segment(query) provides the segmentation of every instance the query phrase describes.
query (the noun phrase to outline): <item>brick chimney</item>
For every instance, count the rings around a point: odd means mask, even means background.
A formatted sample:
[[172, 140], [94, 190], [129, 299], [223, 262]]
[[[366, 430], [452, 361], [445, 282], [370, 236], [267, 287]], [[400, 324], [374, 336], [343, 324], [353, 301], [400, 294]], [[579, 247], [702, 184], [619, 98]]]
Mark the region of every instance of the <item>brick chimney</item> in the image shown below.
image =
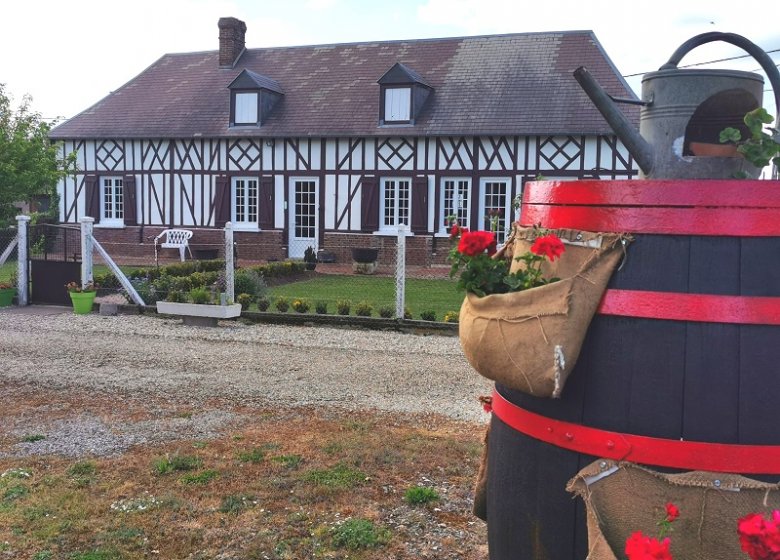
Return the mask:
[[246, 24], [242, 21], [232, 17], [219, 18], [218, 24], [219, 30], [219, 64], [220, 68], [232, 68], [245, 49], [245, 42]]

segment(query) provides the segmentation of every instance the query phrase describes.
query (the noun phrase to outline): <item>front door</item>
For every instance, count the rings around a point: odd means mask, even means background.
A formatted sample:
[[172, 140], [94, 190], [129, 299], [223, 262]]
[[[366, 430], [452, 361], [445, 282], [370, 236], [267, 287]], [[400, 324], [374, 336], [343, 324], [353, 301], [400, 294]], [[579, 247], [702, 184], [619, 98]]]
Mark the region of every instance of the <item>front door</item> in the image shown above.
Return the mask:
[[317, 251], [318, 213], [318, 178], [292, 178], [290, 186], [289, 209], [290, 213], [289, 246], [288, 254], [290, 258], [303, 258], [306, 248], [310, 246]]

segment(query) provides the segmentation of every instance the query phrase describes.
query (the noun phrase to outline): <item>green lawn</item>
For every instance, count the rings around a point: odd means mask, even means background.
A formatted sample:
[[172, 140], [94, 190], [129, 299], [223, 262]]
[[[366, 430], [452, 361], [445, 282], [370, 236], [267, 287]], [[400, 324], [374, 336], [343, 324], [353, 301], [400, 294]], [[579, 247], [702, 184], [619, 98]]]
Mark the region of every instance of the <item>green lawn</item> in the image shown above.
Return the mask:
[[[305, 298], [312, 304], [312, 312], [316, 301], [328, 302], [328, 313], [336, 313], [336, 301], [345, 299], [350, 301], [353, 315], [356, 304], [363, 301], [369, 302], [373, 307], [372, 316], [376, 317], [381, 306], [395, 307], [395, 279], [386, 277], [343, 275], [320, 275], [313, 279], [273, 287], [269, 289], [268, 297], [272, 305], [278, 296], [285, 296], [291, 301], [296, 298]], [[456, 290], [454, 281], [435, 279], [407, 279], [405, 290], [406, 307], [410, 310], [414, 319], [420, 319], [420, 313], [429, 310], [434, 311], [436, 320], [441, 321], [447, 311], [459, 311], [464, 295]]]

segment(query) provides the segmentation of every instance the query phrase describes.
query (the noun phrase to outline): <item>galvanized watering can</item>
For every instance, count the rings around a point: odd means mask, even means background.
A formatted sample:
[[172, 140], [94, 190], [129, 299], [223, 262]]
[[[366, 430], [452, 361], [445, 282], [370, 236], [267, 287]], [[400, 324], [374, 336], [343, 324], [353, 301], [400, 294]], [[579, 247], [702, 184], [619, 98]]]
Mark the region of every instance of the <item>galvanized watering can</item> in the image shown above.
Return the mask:
[[[634, 158], [640, 168], [640, 177], [661, 179], [694, 178], [729, 179], [740, 171], [755, 179], [761, 171], [734, 153], [727, 155], [710, 152], [731, 148], [719, 142], [719, 134], [726, 126], [740, 129], [743, 139], [749, 135], [742, 119], [747, 112], [762, 106], [764, 83], [761, 75], [749, 72], [730, 70], [678, 69], [678, 62], [693, 48], [714, 41], [723, 41], [740, 47], [756, 59], [767, 74], [775, 94], [776, 108], [775, 117], [780, 116], [780, 73], [771, 58], [759, 47], [742, 36], [729, 33], [711, 32], [695, 36], [681, 45], [658, 71], [645, 74], [642, 80], [641, 101], [615, 99], [608, 95], [583, 66], [574, 71], [574, 76]], [[615, 103], [630, 102], [641, 104], [640, 127], [638, 133]]]

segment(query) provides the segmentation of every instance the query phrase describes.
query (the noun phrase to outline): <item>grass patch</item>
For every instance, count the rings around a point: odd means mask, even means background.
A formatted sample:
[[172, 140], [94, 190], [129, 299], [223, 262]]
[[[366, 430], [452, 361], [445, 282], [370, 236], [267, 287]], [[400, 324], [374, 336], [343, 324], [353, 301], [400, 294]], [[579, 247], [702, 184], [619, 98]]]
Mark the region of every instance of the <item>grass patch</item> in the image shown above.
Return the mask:
[[219, 471], [212, 469], [208, 469], [198, 473], [185, 475], [180, 479], [183, 484], [190, 485], [203, 485], [207, 484], [219, 476]]
[[416, 486], [407, 489], [404, 496], [405, 500], [410, 504], [415, 505], [423, 504], [439, 500], [439, 494], [433, 489], [428, 487]]
[[[395, 309], [395, 279], [390, 277], [343, 275], [319, 275], [312, 279], [289, 283], [269, 288], [268, 298], [273, 301], [281, 295], [291, 300], [304, 297], [310, 300], [324, 302], [331, 313], [336, 313], [338, 301], [347, 298], [354, 302], [366, 302], [375, 310], [384, 307]], [[447, 312], [460, 309], [465, 294], [457, 290], [455, 281], [446, 279], [407, 279], [405, 289], [406, 305], [411, 311], [414, 319], [419, 319], [419, 314], [425, 310], [432, 310], [436, 317], [443, 317]], [[355, 304], [350, 312], [355, 315]]]
[[155, 472], [162, 475], [177, 471], [182, 472], [195, 470], [201, 467], [203, 463], [202, 459], [196, 456], [186, 455], [177, 455], [162, 457], [154, 461], [153, 466]]
[[356, 469], [354, 469], [342, 463], [339, 463], [333, 467], [325, 469], [313, 469], [303, 474], [302, 480], [318, 485], [333, 488], [352, 488], [364, 483], [367, 478], [366, 474]]
[[26, 435], [20, 440], [23, 442], [28, 443], [32, 443], [46, 439], [46, 436], [42, 434], [29, 434], [31, 435]]
[[281, 455], [272, 457], [272, 461], [281, 465], [289, 469], [295, 469], [299, 467], [303, 459], [301, 455], [294, 454], [292, 455]]
[[254, 495], [248, 494], [241, 494], [237, 495], [229, 495], [222, 498], [219, 509], [220, 512], [225, 513], [237, 514], [246, 509], [253, 506], [257, 503]]
[[237, 453], [237, 457], [240, 462], [247, 463], [260, 463], [265, 459], [266, 451], [262, 448], [256, 447], [252, 449], [247, 451], [241, 451]]
[[120, 560], [122, 557], [120, 553], [113, 549], [107, 549], [100, 548], [87, 552], [80, 552], [72, 554], [66, 558], [69, 560]]
[[389, 530], [377, 528], [371, 520], [359, 518], [355, 518], [346, 520], [342, 523], [332, 528], [331, 533], [333, 544], [336, 548], [343, 548], [354, 550], [376, 547], [388, 543], [391, 535]]

